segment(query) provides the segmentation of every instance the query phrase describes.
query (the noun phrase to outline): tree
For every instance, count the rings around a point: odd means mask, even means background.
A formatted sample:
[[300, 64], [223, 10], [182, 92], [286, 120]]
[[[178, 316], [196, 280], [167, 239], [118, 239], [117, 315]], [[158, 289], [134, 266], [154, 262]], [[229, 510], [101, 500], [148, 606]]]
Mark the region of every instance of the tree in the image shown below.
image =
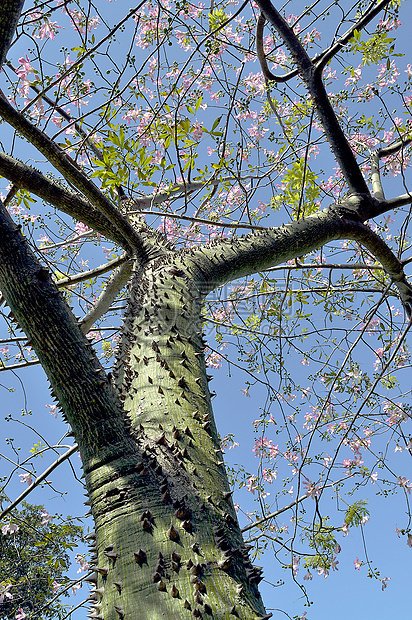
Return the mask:
[[[408, 452], [410, 444], [401, 424], [409, 419], [408, 406], [396, 403], [397, 371], [409, 358], [405, 341], [411, 314], [411, 287], [404, 273], [409, 213], [401, 210], [412, 202], [404, 174], [409, 162], [410, 123], [390, 113], [383, 94], [395, 92], [405, 114], [410, 115], [409, 64], [405, 88], [396, 83], [393, 38], [388, 33], [398, 26], [399, 2], [387, 0], [339, 7], [339, 18], [315, 3], [298, 17], [283, 15], [267, 0], [241, 5], [232, 15], [227, 2], [205, 9], [189, 2], [143, 3], [119, 17], [122, 6], [98, 8], [91, 2], [45, 2], [23, 7], [23, 1], [9, 0], [0, 6], [1, 59], [9, 90], [0, 97], [0, 116], [11, 130], [10, 153], [0, 153], [0, 174], [11, 183], [0, 210], [0, 290], [9, 309], [10, 342], [20, 343], [24, 366], [39, 360], [50, 382], [52, 393], [77, 442], [94, 523], [92, 616], [103, 620], [190, 617], [261, 619], [268, 617], [258, 591], [262, 571], [252, 563], [240, 529], [213, 416], [205, 357], [204, 322], [215, 321], [236, 338], [250, 329], [253, 350], [238, 349], [252, 374], [245, 392], [263, 371], [270, 402], [255, 426], [267, 430], [274, 402], [280, 406], [287, 442], [281, 456], [295, 467], [292, 475], [305, 494], [272, 512], [265, 503], [264, 485], [277, 477], [273, 464], [278, 448], [262, 433], [254, 448], [261, 461], [258, 474], [237, 481], [258, 493], [259, 508], [251, 525], [258, 551], [268, 543], [286, 548], [294, 576], [299, 562], [326, 573], [336, 567], [337, 531], [364, 523], [368, 512], [363, 499], [346, 506], [344, 523], [330, 524], [319, 506], [325, 489], [349, 482], [358, 487], [379, 478], [363, 464], [362, 455], [384, 431]], [[293, 382], [285, 368], [283, 348], [290, 345], [293, 329], [303, 342], [308, 336], [306, 307], [309, 296], [318, 295], [331, 322], [344, 317], [359, 292], [368, 308], [363, 325], [348, 331], [340, 345], [334, 338], [338, 328], [332, 323], [323, 342], [344, 351], [339, 360], [321, 350], [322, 329], [301, 360], [307, 365], [311, 356], [325, 365], [313, 394], [315, 404], [305, 420], [305, 447], [297, 427], [300, 407], [286, 417], [281, 404], [292, 399]], [[379, 333], [383, 344], [373, 371], [362, 374], [354, 352], [382, 322], [378, 315], [390, 294], [397, 296], [408, 318], [406, 328], [398, 332], [396, 307]], [[101, 322], [122, 289], [126, 307], [110, 373], [101, 364], [111, 356], [111, 343], [106, 338], [101, 349], [93, 347], [93, 335], [104, 333]], [[124, 252], [108, 265], [87, 272], [77, 244], [82, 240], [99, 245], [103, 236]], [[227, 283], [251, 276], [257, 277], [231, 294], [225, 311], [208, 311], [206, 297]], [[293, 542], [284, 544], [275, 520], [286, 508], [293, 511]], [[51, 56], [62, 26], [74, 28], [79, 42]], [[399, 173], [403, 191], [385, 199], [381, 173]], [[32, 194], [54, 208], [55, 215], [37, 218], [28, 214]], [[368, 221], [394, 211], [396, 243], [384, 238], [389, 220], [372, 228]], [[246, 320], [230, 323], [241, 301], [251, 305], [254, 296], [268, 300], [256, 310], [248, 304]], [[337, 164], [335, 176], [326, 181], [313, 156], [322, 148], [329, 171]], [[335, 93], [326, 92], [341, 61], [346, 84]], [[40, 171], [23, 162], [15, 141], [26, 144], [28, 160], [43, 156]], [[354, 106], [375, 99], [383, 114], [368, 117]], [[312, 521], [305, 523], [299, 510], [306, 497], [316, 504]], [[317, 27], [327, 16], [329, 45], [321, 49]], [[33, 46], [16, 62], [13, 49], [27, 36]], [[395, 474], [391, 485], [409, 494], [411, 486], [407, 477]], [[285, 272], [285, 290], [276, 291], [273, 271], [279, 265]], [[355, 276], [334, 281], [333, 272], [348, 262]], [[329, 456], [318, 443], [337, 436], [335, 451]], [[99, 296], [95, 277], [114, 269]], [[259, 72], [245, 76], [248, 61], [259, 59]], [[348, 444], [354, 457], [338, 462], [339, 450]], [[43, 234], [35, 241], [36, 224], [55, 236], [56, 244]], [[309, 550], [295, 554], [299, 530]], [[329, 258], [330, 280], [322, 280], [323, 257]], [[300, 287], [294, 291], [291, 281], [302, 269]], [[86, 282], [76, 302], [74, 285]], [[270, 371], [278, 377], [280, 388], [271, 386]], [[360, 87], [362, 69], [372, 81]], [[206, 142], [214, 159], [206, 163]], [[27, 346], [36, 353], [32, 361], [27, 356]], [[386, 579], [370, 569], [385, 587]], [[299, 307], [293, 318], [286, 308]], [[23, 346], [18, 329], [29, 339]], [[322, 248], [320, 260], [310, 254]], [[238, 237], [236, 229], [250, 231]]]
[[63, 617], [65, 612], [58, 600], [49, 601], [57, 598], [53, 595], [64, 584], [59, 582], [70, 565], [69, 551], [73, 548], [82, 532], [82, 528], [74, 523], [70, 517], [63, 523], [54, 523], [54, 518], [41, 506], [36, 506], [23, 502], [22, 510], [15, 511], [1, 524], [2, 536], [0, 540], [0, 574], [7, 577], [8, 585], [2, 584], [0, 610], [2, 620], [14, 616], [14, 610], [19, 607], [28, 611], [43, 608], [43, 617]]

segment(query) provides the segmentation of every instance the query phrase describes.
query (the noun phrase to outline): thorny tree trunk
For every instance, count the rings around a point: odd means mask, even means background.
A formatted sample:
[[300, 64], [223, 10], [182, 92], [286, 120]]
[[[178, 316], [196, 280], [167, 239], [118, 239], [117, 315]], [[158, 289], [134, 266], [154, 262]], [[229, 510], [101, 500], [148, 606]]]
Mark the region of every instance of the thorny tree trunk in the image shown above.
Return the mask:
[[98, 600], [99, 615], [106, 619], [114, 617], [113, 608], [126, 618], [184, 618], [210, 616], [216, 618], [238, 617], [248, 619], [263, 617], [264, 611], [256, 585], [260, 579], [260, 570], [252, 567], [238, 526], [212, 413], [201, 331], [199, 293], [202, 283], [196, 270], [185, 265], [178, 266], [160, 257], [132, 280], [128, 307], [113, 376], [130, 423], [130, 434], [136, 440], [137, 453], [135, 458], [120, 456], [114, 461], [99, 464], [86, 478], [95, 521], [98, 552], [98, 590], [104, 589], [102, 600]]

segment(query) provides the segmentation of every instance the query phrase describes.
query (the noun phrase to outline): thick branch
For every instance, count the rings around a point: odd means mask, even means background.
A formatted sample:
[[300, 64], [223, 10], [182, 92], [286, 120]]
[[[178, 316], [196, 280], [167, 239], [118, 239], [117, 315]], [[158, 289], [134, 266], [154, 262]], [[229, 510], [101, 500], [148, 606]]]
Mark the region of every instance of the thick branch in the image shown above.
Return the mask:
[[349, 200], [348, 204], [331, 206], [302, 220], [292, 222], [277, 228], [268, 229], [230, 240], [217, 240], [195, 251], [194, 255], [205, 279], [204, 290], [205, 294], [229, 281], [268, 269], [319, 248], [329, 242], [338, 239], [349, 239], [354, 240], [365, 246], [379, 261], [398, 289], [403, 304], [409, 316], [411, 312], [412, 289], [403, 272], [403, 266], [383, 240], [357, 218], [358, 213]]
[[86, 468], [92, 467], [103, 459], [113, 459], [121, 451], [135, 452], [135, 446], [125, 430], [122, 406], [103, 369], [66, 302], [60, 295], [48, 272], [38, 261], [18, 227], [13, 222], [4, 206], [0, 204], [0, 288], [16, 321], [29, 338], [44, 370], [49, 378], [58, 401], [74, 432], [81, 450], [82, 460]]
[[105, 215], [95, 208], [80, 194], [76, 194], [56, 181], [50, 179], [35, 169], [4, 153], [0, 152], [0, 175], [8, 179], [17, 188], [26, 189], [63, 212], [82, 222], [109, 239], [120, 245], [124, 245], [124, 237]]
[[[384, 212], [388, 209], [384, 205], [394, 202], [394, 205], [399, 206], [410, 203], [410, 196], [408, 195], [401, 196], [391, 201], [385, 201], [385, 197], [379, 169], [379, 165], [380, 161], [383, 157], [387, 157], [400, 151], [412, 142], [412, 137], [407, 137], [389, 146], [377, 149], [371, 153], [370, 158], [372, 187], [374, 198], [378, 201], [377, 210], [384, 207], [385, 211], [380, 211], [379, 214]], [[400, 205], [395, 203], [400, 202]], [[390, 208], [396, 208], [394, 206]]]
[[24, 0], [2, 0], [0, 3], [0, 70], [4, 63], [15, 32], [20, 15], [24, 4]]
[[298, 67], [299, 73], [305, 82], [312, 98], [318, 117], [324, 129], [325, 133], [345, 178], [351, 193], [369, 195], [369, 190], [350, 146], [341, 128], [329, 99], [322, 81], [322, 72], [315, 67], [296, 35], [269, 0], [257, 0], [258, 5], [268, 21], [272, 24], [279, 34], [288, 48]]
[[322, 71], [327, 64], [352, 38], [355, 30], [360, 31], [364, 29], [372, 20], [376, 16], [392, 1], [390, 0], [383, 0], [374, 7], [375, 1], [370, 6], [354, 25], [350, 28], [327, 50], [323, 53], [319, 59], [318, 69]]
[[22, 114], [11, 105], [4, 96], [0, 96], [0, 116], [20, 133], [47, 158], [50, 163], [62, 174], [67, 181], [71, 183], [90, 200], [94, 207], [102, 212], [123, 237], [123, 247], [129, 250], [136, 249], [143, 258], [145, 254], [140, 238], [130, 224], [92, 181], [88, 178], [71, 158], [42, 131], [36, 127]]
[[[390, 0], [383, 0], [375, 7], [373, 1], [370, 6], [355, 24], [354, 24], [334, 43], [328, 48], [319, 54], [313, 57], [312, 63], [322, 70], [328, 63], [350, 40], [353, 36], [355, 30], [359, 31], [365, 28], [376, 15], [392, 1]], [[295, 69], [283, 75], [276, 75], [270, 72], [267, 66], [266, 57], [263, 58], [266, 65], [267, 79], [271, 81], [282, 83], [287, 81], [298, 75], [299, 71]], [[263, 51], [263, 33], [264, 19], [260, 25], [258, 20], [256, 35], [258, 44], [258, 37], [262, 37], [261, 47]], [[258, 58], [260, 59], [258, 51]], [[262, 67], [263, 72], [265, 72]]]

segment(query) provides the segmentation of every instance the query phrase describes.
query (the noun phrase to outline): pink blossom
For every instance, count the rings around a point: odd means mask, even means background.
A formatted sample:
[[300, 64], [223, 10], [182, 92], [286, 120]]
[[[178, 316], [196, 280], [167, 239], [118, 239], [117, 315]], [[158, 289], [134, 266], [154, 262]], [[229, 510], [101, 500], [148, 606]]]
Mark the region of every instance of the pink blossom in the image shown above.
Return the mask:
[[319, 576], [323, 574], [323, 575], [326, 580], [327, 576], [328, 578], [329, 572], [328, 570], [324, 568], [319, 566], [317, 569], [318, 570], [318, 574]]
[[304, 575], [303, 580], [307, 580], [306, 581], [314, 579], [313, 578], [313, 577], [312, 573], [308, 570], [307, 569], [307, 573]]
[[73, 595], [76, 595], [76, 591], [81, 587], [81, 584], [77, 583], [72, 586], [72, 591]]
[[252, 492], [250, 493], [254, 494], [256, 489], [257, 489], [257, 480], [256, 476], [251, 476], [248, 480], [246, 486], [247, 491]]
[[47, 404], [49, 405], [45, 405], [45, 407], [50, 409], [50, 413], [56, 420], [58, 416], [57, 405], [53, 405]]
[[362, 567], [362, 562], [358, 559], [360, 558], [356, 558], [353, 563], [355, 564], [355, 570], [360, 570], [361, 565]]
[[81, 234], [86, 233], [90, 231], [91, 233], [92, 229], [90, 228], [82, 222], [77, 222], [75, 226], [75, 229], [76, 233]]
[[258, 207], [257, 209], [258, 213], [265, 213], [265, 211], [268, 205], [263, 203], [262, 201], [258, 200], [257, 203]]
[[341, 552], [341, 547], [337, 541], [335, 543], [334, 549], [334, 553], [337, 554]]
[[320, 492], [320, 488], [313, 483], [311, 482], [307, 479], [306, 478], [303, 482], [303, 486], [305, 487], [305, 494], [307, 497], [311, 497], [313, 499], [317, 497], [318, 496]]
[[30, 62], [27, 55], [24, 57], [19, 58], [18, 62], [20, 63], [21, 67], [21, 68], [17, 70], [17, 74], [21, 79], [25, 79], [29, 73], [34, 72], [34, 70], [30, 63]]
[[44, 507], [40, 515], [42, 519], [41, 524], [44, 525], [48, 525], [48, 524], [52, 518], [52, 517], [48, 512]]
[[355, 69], [351, 70], [351, 75], [347, 78], [344, 84], [346, 86], [350, 85], [352, 83], [356, 83], [361, 78], [362, 70], [362, 65], [360, 65]]
[[13, 599], [13, 596], [9, 591], [12, 586], [12, 584], [11, 583], [6, 586], [0, 584], [0, 604], [4, 602], [4, 598]]
[[381, 580], [382, 584], [382, 591], [384, 591], [386, 589], [387, 585], [387, 581], [388, 581], [392, 578], [386, 577]]
[[75, 559], [76, 559], [76, 563], [80, 564], [80, 568], [77, 570], [77, 574], [82, 572], [87, 571], [91, 568], [90, 567], [89, 563], [86, 562], [85, 557], [80, 554], [76, 554]]
[[215, 352], [211, 352], [207, 355], [206, 364], [208, 367], [217, 369], [222, 367], [222, 357], [219, 353]]
[[23, 483], [27, 482], [29, 487], [32, 483], [32, 475], [29, 471], [29, 473], [19, 474], [20, 479], [21, 478], [20, 482]]
[[279, 451], [278, 449], [278, 445], [274, 446], [272, 440], [268, 440], [267, 437], [262, 436], [255, 440], [255, 445], [252, 450], [255, 454], [255, 456], [265, 456], [269, 451], [270, 457], [276, 457]]
[[272, 484], [273, 482], [277, 477], [278, 471], [276, 470], [267, 470], [266, 468], [262, 470], [262, 475], [266, 483]]
[[249, 389], [250, 388], [245, 388], [247, 389], [240, 389], [240, 392], [247, 397], [250, 398]]
[[9, 533], [12, 534], [18, 531], [19, 530], [19, 526], [16, 524], [9, 523], [1, 527], [2, 534], [5, 535]]
[[412, 484], [409, 484], [409, 480], [404, 477], [398, 476], [397, 480], [397, 484], [405, 489], [408, 494], [410, 494], [412, 489]]
[[54, 580], [52, 583], [53, 593], [54, 594], [56, 593], [58, 589], [63, 585]]
[[15, 615], [15, 620], [21, 620], [26, 617], [26, 615], [21, 607], [20, 606], [17, 610], [17, 612]]

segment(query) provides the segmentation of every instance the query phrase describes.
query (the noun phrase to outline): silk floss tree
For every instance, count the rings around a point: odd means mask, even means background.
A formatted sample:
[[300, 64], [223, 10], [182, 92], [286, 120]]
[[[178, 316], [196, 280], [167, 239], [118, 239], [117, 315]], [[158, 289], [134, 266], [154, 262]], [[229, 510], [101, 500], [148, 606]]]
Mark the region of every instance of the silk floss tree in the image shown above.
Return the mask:
[[[317, 28], [329, 10], [317, 2], [297, 16], [286, 14], [267, 0], [239, 5], [234, 13], [225, 1], [208, 9], [190, 2], [142, 3], [128, 11], [119, 3], [98, 8], [90, 2], [28, 2], [8, 0], [0, 6], [2, 82], [0, 113], [11, 150], [0, 154], [0, 174], [9, 184], [0, 209], [0, 289], [9, 314], [10, 346], [24, 333], [23, 360], [15, 364], [5, 350], [4, 370], [41, 363], [58, 407], [76, 442], [66, 455], [79, 451], [94, 530], [88, 537], [92, 554], [87, 580], [92, 584], [89, 617], [107, 620], [172, 618], [269, 619], [258, 590], [263, 570], [252, 563], [251, 550], [261, 552], [271, 534], [271, 545], [286, 549], [285, 567], [296, 578], [298, 564], [326, 573], [336, 567], [337, 532], [362, 523], [367, 512], [362, 501], [347, 507], [344, 524], [327, 525], [320, 503], [326, 488], [346, 481], [379, 481], [360, 457], [385, 429], [409, 450], [403, 427], [409, 416], [407, 407], [387, 396], [384, 423], [379, 399], [382, 382], [401, 355], [406, 360], [412, 289], [404, 273], [408, 234], [410, 194], [406, 184], [410, 137], [408, 84], [399, 86], [391, 31], [399, 25], [399, 4], [392, 1], [361, 3], [328, 17], [324, 48]], [[261, 465], [258, 474], [233, 481], [259, 493], [259, 507], [241, 533], [212, 409], [207, 363], [225, 356], [205, 350], [204, 323], [219, 323], [228, 339], [249, 333], [253, 351], [238, 353], [251, 370], [246, 394], [263, 366], [269, 404], [256, 424], [262, 433], [254, 448]], [[264, 433], [297, 384], [284, 369], [283, 348], [291, 344], [286, 322], [298, 333], [307, 317], [301, 309], [293, 317], [288, 308], [318, 294], [331, 320], [346, 319], [341, 308], [359, 292], [369, 303], [367, 317], [344, 341], [338, 371], [331, 353], [327, 360], [313, 343], [313, 359], [323, 360], [310, 416], [298, 408], [277, 423], [287, 439], [280, 451]], [[406, 328], [398, 333], [395, 323], [384, 329], [376, 372], [362, 378], [353, 356], [389, 295], [394, 295], [406, 313]], [[279, 458], [292, 468], [298, 496], [276, 509], [265, 502], [264, 484], [273, 482]], [[97, 343], [119, 293], [126, 305], [113, 356], [110, 339]], [[104, 240], [114, 243], [118, 255], [101, 268], [87, 270], [83, 258]], [[327, 433], [336, 435], [335, 452], [318, 464], [308, 449]], [[210, 294], [243, 279], [220, 314], [209, 305]], [[291, 510], [294, 533], [289, 544], [276, 537], [278, 514]], [[401, 176], [403, 192], [386, 199], [380, 170]], [[374, 119], [352, 114], [352, 107], [373, 99], [383, 112]], [[386, 235], [388, 222], [371, 227], [368, 221], [396, 211], [396, 244]], [[267, 300], [236, 324], [236, 308], [254, 297]], [[55, 216], [29, 216], [31, 196], [54, 208]], [[389, 113], [383, 95], [396, 92], [405, 121]], [[312, 523], [305, 524], [298, 513], [304, 499], [317, 503]], [[342, 278], [340, 290], [331, 274], [350, 265], [355, 281]], [[324, 260], [344, 252], [343, 264], [325, 264], [313, 254], [322, 248]], [[395, 473], [392, 486], [410, 492], [409, 480]], [[344, 77], [335, 93], [328, 93], [338, 70]], [[321, 180], [323, 165], [337, 168], [328, 180]], [[276, 389], [268, 375], [271, 365], [282, 386]], [[349, 446], [354, 456], [341, 462], [342, 446]], [[39, 170], [21, 160], [42, 158]], [[314, 159], [318, 151], [325, 152], [322, 167]], [[369, 84], [361, 84], [362, 71], [368, 71]], [[103, 286], [98, 276], [113, 271]], [[277, 292], [273, 273], [285, 287]], [[329, 299], [333, 294], [343, 295], [334, 306]], [[329, 281], [321, 278], [325, 268], [330, 270]], [[5, 519], [14, 502], [1, 513]]]

